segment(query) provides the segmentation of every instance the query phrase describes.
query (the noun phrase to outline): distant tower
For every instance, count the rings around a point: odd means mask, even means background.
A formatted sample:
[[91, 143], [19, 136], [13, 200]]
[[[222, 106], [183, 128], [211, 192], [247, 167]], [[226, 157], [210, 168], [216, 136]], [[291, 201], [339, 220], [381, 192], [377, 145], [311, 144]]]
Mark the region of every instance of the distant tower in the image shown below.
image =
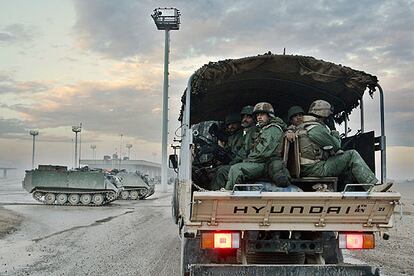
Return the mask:
[[158, 30], [164, 30], [165, 32], [164, 62], [164, 73], [163, 96], [163, 109], [162, 140], [162, 151], [161, 182], [162, 192], [167, 192], [167, 184], [168, 158], [167, 154], [168, 140], [168, 91], [169, 81], [168, 77], [169, 73], [169, 52], [170, 38], [169, 34], [170, 30], [179, 30], [180, 22], [180, 11], [175, 8], [158, 8], [153, 11], [152, 17], [156, 25]]
[[30, 130], [29, 134], [33, 136], [32, 156], [32, 169], [36, 168], [35, 167], [35, 137], [40, 133], [36, 130]]
[[97, 145], [93, 144], [91, 145], [90, 146], [91, 150], [92, 149], [93, 156], [93, 160], [96, 160], [96, 146]]
[[77, 146], [78, 140], [78, 133], [82, 132], [81, 131], [81, 126], [72, 126], [72, 130], [75, 134], [75, 157], [74, 168], [77, 168], [78, 158], [77, 160], [78, 156]]
[[130, 159], [130, 154], [131, 148], [134, 146], [131, 144], [126, 144], [126, 148], [128, 149], [128, 159]]

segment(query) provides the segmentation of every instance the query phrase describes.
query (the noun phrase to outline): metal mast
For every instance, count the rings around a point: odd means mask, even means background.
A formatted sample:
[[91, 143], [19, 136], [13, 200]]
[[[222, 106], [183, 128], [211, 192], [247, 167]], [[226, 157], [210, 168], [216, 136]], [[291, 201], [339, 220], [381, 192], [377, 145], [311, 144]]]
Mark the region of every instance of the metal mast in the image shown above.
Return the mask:
[[35, 169], [35, 137], [40, 133], [36, 130], [30, 130], [30, 135], [34, 136], [33, 137], [32, 155], [32, 169]]
[[165, 30], [165, 40], [164, 63], [164, 73], [163, 96], [163, 117], [162, 140], [162, 158], [161, 177], [161, 181], [162, 191], [166, 193], [167, 187], [167, 181], [168, 163], [167, 165], [168, 158], [167, 154], [168, 138], [168, 82], [169, 48], [169, 30], [179, 30], [180, 20], [180, 13], [178, 9], [174, 8], [156, 8], [151, 16], [156, 24], [158, 30]]
[[78, 156], [77, 148], [78, 138], [78, 133], [81, 132], [81, 126], [72, 126], [72, 130], [75, 134], [75, 155], [74, 168], [77, 168], [78, 158], [77, 160]]

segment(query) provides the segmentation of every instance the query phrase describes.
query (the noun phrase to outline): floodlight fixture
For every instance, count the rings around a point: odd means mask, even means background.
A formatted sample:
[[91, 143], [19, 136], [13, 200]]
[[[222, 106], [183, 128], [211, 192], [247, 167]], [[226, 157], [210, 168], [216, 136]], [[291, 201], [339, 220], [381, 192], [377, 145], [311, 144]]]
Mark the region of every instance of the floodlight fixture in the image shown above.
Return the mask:
[[72, 131], [76, 133], [81, 132], [81, 126], [72, 126]]
[[36, 136], [40, 133], [36, 130], [30, 130], [30, 135], [35, 136]]
[[32, 169], [36, 168], [35, 167], [35, 138], [39, 133], [39, 131], [35, 130], [30, 130], [30, 132], [29, 132], [32, 137], [33, 135], [32, 150]]
[[169, 8], [158, 8], [154, 9], [153, 13], [151, 16], [153, 19], [159, 31], [160, 30], [179, 30], [180, 22], [180, 11], [176, 8], [171, 8], [173, 7]]

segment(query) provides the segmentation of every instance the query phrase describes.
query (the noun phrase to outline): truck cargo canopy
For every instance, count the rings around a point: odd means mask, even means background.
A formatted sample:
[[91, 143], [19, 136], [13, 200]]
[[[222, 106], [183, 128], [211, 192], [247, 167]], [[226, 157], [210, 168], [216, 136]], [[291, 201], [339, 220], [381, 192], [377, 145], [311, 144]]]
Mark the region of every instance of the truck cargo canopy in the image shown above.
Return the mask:
[[[197, 123], [208, 120], [221, 120], [231, 112], [239, 112], [244, 105], [252, 105], [263, 101], [270, 102], [274, 107], [277, 116], [284, 118], [289, 108], [294, 105], [298, 105], [307, 110], [311, 102], [318, 99], [326, 100], [332, 104], [337, 121], [341, 122], [343, 112], [349, 113], [359, 105], [359, 101], [368, 87], [370, 95], [374, 92], [378, 82], [377, 78], [362, 71], [358, 71], [344, 66], [316, 59], [312, 57], [287, 55], [268, 54], [238, 59], [230, 59], [206, 64], [195, 72], [191, 86], [191, 124]], [[185, 104], [185, 91], [181, 101]]]

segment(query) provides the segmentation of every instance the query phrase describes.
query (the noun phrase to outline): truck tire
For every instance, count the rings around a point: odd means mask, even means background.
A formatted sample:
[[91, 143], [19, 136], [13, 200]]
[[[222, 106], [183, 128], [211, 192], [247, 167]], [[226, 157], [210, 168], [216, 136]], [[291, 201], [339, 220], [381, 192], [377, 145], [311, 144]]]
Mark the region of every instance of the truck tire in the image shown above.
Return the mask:
[[189, 269], [189, 265], [199, 263], [201, 263], [201, 258], [200, 239], [198, 238], [190, 239], [183, 237], [182, 236], [181, 243], [181, 275], [185, 276], [189, 275], [190, 271]]
[[334, 232], [324, 232], [322, 233], [323, 243], [323, 258], [325, 259], [325, 263], [328, 264], [342, 264], [343, 262], [343, 258], [342, 251], [339, 247], [338, 241], [336, 240], [336, 236]]

